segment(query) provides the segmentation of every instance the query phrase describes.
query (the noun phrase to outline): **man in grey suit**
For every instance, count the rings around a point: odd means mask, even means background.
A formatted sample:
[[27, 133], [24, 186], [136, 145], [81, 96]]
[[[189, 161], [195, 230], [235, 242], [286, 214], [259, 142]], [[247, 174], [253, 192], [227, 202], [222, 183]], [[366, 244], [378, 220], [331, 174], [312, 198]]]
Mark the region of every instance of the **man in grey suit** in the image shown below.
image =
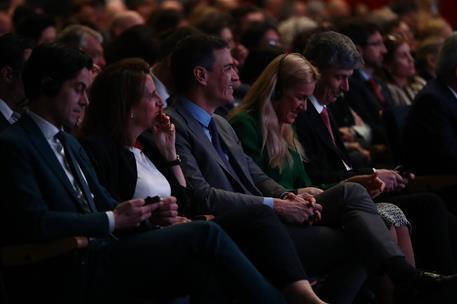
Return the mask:
[[[350, 265], [351, 259], [355, 257], [361, 261], [365, 269], [376, 271], [382, 269], [392, 278], [395, 283], [408, 289], [427, 279], [424, 273], [407, 264], [376, 210], [373, 202], [366, 190], [361, 185], [350, 183], [342, 183], [312, 198], [296, 195], [294, 189], [285, 189], [267, 176], [261, 170], [243, 151], [235, 132], [223, 118], [214, 114], [215, 109], [233, 100], [233, 87], [238, 79], [234, 61], [226, 44], [217, 38], [201, 35], [195, 35], [182, 41], [175, 50], [171, 59], [172, 74], [176, 91], [178, 95], [174, 105], [167, 110], [175, 125], [177, 132], [176, 139], [177, 151], [181, 157], [183, 170], [189, 185], [194, 191], [194, 209], [199, 212], [211, 212], [218, 215], [243, 205], [256, 204], [265, 204], [273, 208], [277, 215], [285, 222], [305, 266], [310, 274], [321, 274], [327, 271], [337, 269], [336, 263]], [[323, 295], [324, 299], [334, 302], [351, 302], [363, 279], [363, 275], [356, 276], [357, 265], [352, 264], [352, 271], [345, 271], [346, 276], [355, 275], [340, 281], [333, 287], [333, 295]], [[311, 224], [318, 224], [313, 227], [307, 227]]]

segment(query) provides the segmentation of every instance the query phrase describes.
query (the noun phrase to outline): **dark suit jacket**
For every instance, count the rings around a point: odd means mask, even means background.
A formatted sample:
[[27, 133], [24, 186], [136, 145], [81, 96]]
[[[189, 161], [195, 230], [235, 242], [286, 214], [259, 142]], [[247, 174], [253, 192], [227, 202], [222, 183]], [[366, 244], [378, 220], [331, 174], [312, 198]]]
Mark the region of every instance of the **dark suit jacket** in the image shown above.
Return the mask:
[[332, 130], [335, 138], [336, 146], [332, 141], [331, 137], [320, 115], [311, 103], [305, 111], [301, 112], [295, 121], [297, 135], [304, 148], [306, 156], [310, 160], [304, 164], [314, 184], [336, 183], [351, 176], [372, 171], [367, 169], [352, 170], [347, 171], [342, 161], [343, 159], [350, 167], [351, 164], [345, 147], [339, 134], [339, 132], [330, 111], [329, 114]]
[[0, 113], [0, 132], [4, 131], [7, 128], [11, 125], [9, 121]]
[[[81, 143], [89, 156], [96, 171], [102, 185], [119, 201], [124, 201], [132, 199], [135, 190], [137, 179], [137, 168], [135, 158], [132, 152], [112, 140], [106, 136], [96, 134], [92, 134], [81, 139]], [[173, 196], [177, 197], [181, 214], [187, 214], [189, 203], [188, 189], [182, 187], [176, 179], [169, 166], [166, 165], [166, 161], [155, 147], [151, 134], [145, 132], [139, 137], [139, 141], [143, 146], [143, 151], [147, 157], [151, 160], [159, 171], [163, 174], [170, 184]]]
[[[371, 127], [373, 136], [372, 143], [375, 144], [386, 144], [387, 141], [383, 124], [382, 118], [380, 114], [383, 108], [371, 89], [370, 84], [362, 78], [359, 71], [356, 70], [350, 80], [349, 87], [349, 92], [346, 93], [344, 98], [351, 107], [363, 120], [367, 124]], [[384, 109], [392, 107], [394, 103], [390, 94], [384, 82], [375, 76], [376, 81], [381, 87], [381, 91], [384, 97], [385, 101]]]
[[177, 100], [174, 106], [167, 108], [167, 112], [171, 117], [176, 127], [176, 148], [182, 159], [182, 167], [188, 183], [194, 192], [193, 201], [199, 203], [195, 207], [197, 213], [205, 213], [209, 212], [217, 215], [243, 205], [262, 204], [264, 196], [277, 197], [287, 190], [268, 177], [243, 150], [240, 142], [230, 124], [223, 118], [217, 115], [213, 116], [215, 120], [222, 142], [226, 146], [232, 165], [238, 176], [233, 175], [228, 169], [199, 124]]
[[84, 214], [69, 180], [51, 148], [37, 125], [28, 115], [24, 115], [18, 122], [9, 128], [0, 135], [0, 166], [2, 170], [0, 174], [0, 182], [2, 186], [2, 196], [0, 216], [3, 227], [2, 232], [2, 240], [9, 243], [58, 238], [67, 236], [82, 235], [96, 237], [107, 237], [109, 233], [107, 216], [101, 211], [112, 210], [117, 203], [99, 183], [88, 158], [83, 149], [75, 139], [70, 136], [69, 145], [80, 165], [94, 198], [98, 212]]
[[449, 173], [456, 174], [457, 170], [457, 99], [445, 84], [441, 83], [437, 80], [431, 80], [416, 97], [410, 110], [410, 114], [406, 124], [403, 140], [404, 146], [404, 155], [403, 159], [404, 163], [415, 172], [420, 174], [439, 173]]

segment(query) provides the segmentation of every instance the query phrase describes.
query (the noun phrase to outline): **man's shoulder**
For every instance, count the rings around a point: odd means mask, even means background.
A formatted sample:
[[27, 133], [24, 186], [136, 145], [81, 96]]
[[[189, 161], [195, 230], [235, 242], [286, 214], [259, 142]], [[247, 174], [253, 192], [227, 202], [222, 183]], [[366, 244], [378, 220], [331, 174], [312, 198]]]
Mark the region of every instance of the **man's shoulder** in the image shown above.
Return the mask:
[[424, 87], [416, 96], [412, 106], [414, 108], [419, 107], [423, 105], [436, 105], [439, 103], [447, 103], [446, 101], [453, 98], [452, 93], [449, 88], [444, 85], [435, 79], [428, 82]]
[[15, 143], [26, 141], [29, 136], [23, 127], [20, 123], [16, 123], [12, 125], [11, 125], [5, 129], [0, 133], [0, 141], [3, 142], [17, 142]]

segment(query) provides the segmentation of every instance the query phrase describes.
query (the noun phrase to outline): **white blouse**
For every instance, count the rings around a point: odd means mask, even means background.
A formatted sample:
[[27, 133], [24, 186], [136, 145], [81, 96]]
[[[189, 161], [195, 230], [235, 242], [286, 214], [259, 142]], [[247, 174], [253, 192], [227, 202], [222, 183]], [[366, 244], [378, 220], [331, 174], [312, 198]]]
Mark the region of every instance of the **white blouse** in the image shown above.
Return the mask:
[[157, 195], [161, 197], [167, 197], [171, 195], [171, 188], [169, 183], [163, 174], [159, 171], [148, 157], [139, 149], [135, 147], [128, 147], [129, 150], [134, 154], [136, 162], [137, 170], [137, 181], [133, 198], [145, 198], [149, 196], [152, 197]]

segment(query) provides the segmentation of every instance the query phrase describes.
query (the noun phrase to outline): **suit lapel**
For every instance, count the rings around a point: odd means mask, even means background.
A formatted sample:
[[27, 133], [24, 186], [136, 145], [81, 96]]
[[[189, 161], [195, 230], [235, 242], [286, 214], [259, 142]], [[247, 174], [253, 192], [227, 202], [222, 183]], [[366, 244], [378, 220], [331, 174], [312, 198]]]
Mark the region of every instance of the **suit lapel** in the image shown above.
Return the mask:
[[[233, 140], [233, 135], [228, 133], [220, 124], [216, 118], [216, 125], [217, 123], [221, 139], [225, 145], [227, 149], [227, 153], [229, 153], [231, 158], [233, 158], [232, 166], [237, 166], [233, 170], [237, 170], [237, 174], [236, 179], [239, 183], [242, 188], [249, 193], [258, 195], [262, 195], [255, 185], [249, 172], [247, 167], [241, 164], [247, 163], [242, 158], [246, 155], [239, 153], [239, 147]], [[243, 181], [238, 180], [241, 178]], [[250, 190], [246, 188], [247, 186]]]
[[68, 178], [66, 174], [44, 136], [37, 125], [35, 123], [28, 115], [24, 115], [20, 122], [25, 131], [29, 134], [28, 138], [47, 164], [48, 166], [59, 179], [63, 184], [70, 194], [76, 201], [78, 206], [80, 205], [76, 196], [76, 193]]
[[[204, 132], [202, 127], [200, 123], [192, 117], [191, 113], [188, 112], [181, 104], [178, 99], [175, 105], [175, 110], [186, 122], [190, 131], [195, 137], [199, 141], [200, 145], [204, 147], [208, 147], [208, 151], [213, 159], [215, 159], [219, 166], [223, 169], [227, 176], [231, 178], [247, 193], [254, 193], [248, 190], [240, 179], [240, 177], [236, 175], [227, 167], [225, 163], [220, 157], [218, 153], [211, 142], [207, 136]], [[234, 158], [236, 163], [240, 164], [239, 160], [236, 153], [234, 153], [235, 150], [230, 140], [228, 139], [224, 129], [220, 125], [216, 118], [216, 122], [221, 141], [224, 143], [228, 151], [229, 155]], [[241, 174], [243, 174], [252, 185], [253, 183], [248, 174], [244, 171], [245, 169], [239, 166], [241, 170]]]
[[[211, 153], [211, 157], [216, 160], [219, 165], [231, 176], [237, 180], [239, 179], [233, 175], [227, 167], [224, 161], [220, 157], [218, 153], [213, 145], [210, 140], [204, 132], [203, 128], [199, 122], [193, 118], [191, 114], [185, 108], [181, 106], [179, 102], [176, 102], [176, 110], [184, 119], [187, 123], [190, 131], [195, 136], [202, 146], [208, 147], [208, 151]], [[219, 133], [221, 133], [219, 129]]]

